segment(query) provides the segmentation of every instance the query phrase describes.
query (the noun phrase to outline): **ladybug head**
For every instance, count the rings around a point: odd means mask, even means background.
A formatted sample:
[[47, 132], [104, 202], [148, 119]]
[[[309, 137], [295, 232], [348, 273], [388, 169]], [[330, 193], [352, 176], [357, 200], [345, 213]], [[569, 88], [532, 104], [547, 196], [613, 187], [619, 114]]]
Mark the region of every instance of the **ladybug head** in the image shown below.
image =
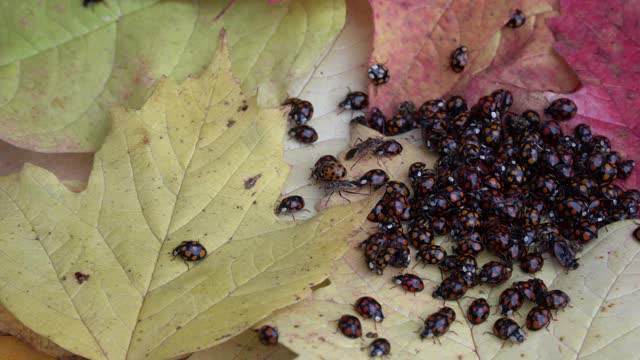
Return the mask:
[[519, 328], [511, 335], [509, 339], [514, 342], [518, 342], [520, 343], [524, 342], [525, 338], [525, 336], [522, 330], [522, 329]]
[[382, 311], [383, 310], [378, 310], [374, 316], [374, 321], [378, 322], [382, 322], [384, 319], [384, 315]]

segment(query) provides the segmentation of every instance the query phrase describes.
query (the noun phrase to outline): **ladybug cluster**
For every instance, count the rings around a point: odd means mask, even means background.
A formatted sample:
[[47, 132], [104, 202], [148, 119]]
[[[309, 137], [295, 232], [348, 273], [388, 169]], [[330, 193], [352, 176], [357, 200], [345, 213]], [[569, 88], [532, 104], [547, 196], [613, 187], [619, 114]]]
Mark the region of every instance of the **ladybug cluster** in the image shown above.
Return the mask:
[[[372, 319], [375, 323], [382, 322], [385, 318], [383, 313], [381, 304], [376, 300], [369, 296], [363, 296], [356, 300], [354, 306], [354, 310], [364, 319]], [[345, 336], [352, 339], [361, 338], [362, 334], [362, 326], [360, 320], [354, 315], [345, 314], [341, 316], [338, 322], [338, 330]], [[383, 338], [378, 338], [369, 345], [369, 355], [372, 357], [382, 357], [390, 354], [391, 346], [388, 340]]]
[[[426, 149], [440, 154], [432, 170], [423, 162], [412, 163], [407, 174], [411, 185], [388, 180], [383, 197], [369, 213], [367, 219], [378, 224], [378, 232], [369, 236], [362, 244], [365, 262], [369, 270], [381, 276], [388, 267], [406, 269], [413, 260], [441, 268], [444, 279], [432, 292], [433, 297], [448, 300], [460, 300], [469, 289], [479, 285], [498, 286], [511, 279], [514, 265], [530, 275], [543, 269], [545, 261], [555, 261], [569, 271], [579, 266], [576, 254], [580, 247], [596, 238], [598, 229], [611, 222], [637, 217], [640, 192], [634, 189], [625, 191], [613, 183], [618, 178], [627, 178], [636, 164], [631, 160], [625, 160], [612, 149], [606, 137], [593, 134], [587, 124], [577, 125], [572, 134], [564, 134], [559, 122], [571, 120], [577, 113], [577, 105], [568, 98], [555, 99], [541, 114], [531, 109], [518, 114], [509, 111], [514, 101], [511, 91], [500, 89], [480, 98], [472, 107], [462, 97], [454, 96], [447, 101], [436, 99], [427, 101], [419, 107], [403, 104], [400, 113], [413, 124], [410, 128], [421, 128]], [[493, 334], [504, 340], [524, 341], [520, 326], [507, 317], [519, 309], [527, 298], [537, 304], [527, 315], [526, 328], [535, 331], [548, 326], [552, 317], [550, 311], [565, 308], [570, 298], [560, 290], [548, 291], [541, 280], [533, 279], [525, 283], [518, 283], [502, 292], [497, 306], [503, 318], [496, 322]], [[473, 324], [483, 323], [489, 317], [489, 306], [485, 299], [476, 299], [469, 308], [467, 319]], [[417, 293], [424, 290], [422, 279], [415, 274], [404, 273], [391, 278], [407, 292]], [[364, 140], [370, 145], [353, 148], [347, 155], [356, 160], [384, 141], [380, 138]], [[448, 234], [455, 244], [450, 251], [434, 243], [434, 237]], [[390, 123], [356, 120], [389, 134]], [[475, 258], [486, 250], [496, 256], [496, 260], [479, 265]], [[434, 313], [433, 332], [449, 328], [444, 321], [436, 322]]]
[[318, 139], [318, 135], [315, 129], [305, 123], [311, 120], [314, 110], [312, 103], [306, 100], [302, 100], [298, 98], [288, 98], [282, 105], [290, 105], [290, 109], [288, 118], [296, 125], [289, 130], [289, 135], [299, 142], [306, 144], [315, 143]]
[[[523, 342], [525, 339], [522, 329], [516, 322], [508, 318], [508, 316], [518, 311], [522, 306], [526, 300], [532, 302], [535, 306], [531, 308], [526, 317], [525, 325], [528, 330], [537, 331], [548, 327], [554, 318], [551, 312], [561, 310], [569, 306], [570, 298], [567, 294], [560, 290], [548, 290], [544, 282], [541, 279], [533, 278], [526, 281], [519, 281], [514, 283], [500, 294], [498, 302], [499, 313], [503, 316], [494, 323], [492, 334], [501, 339], [506, 341], [519, 342]], [[479, 324], [485, 321], [486, 317], [483, 320], [480, 316], [478, 305], [473, 302], [469, 308], [468, 313], [468, 317], [472, 324]], [[483, 301], [486, 305], [486, 300], [478, 299]]]

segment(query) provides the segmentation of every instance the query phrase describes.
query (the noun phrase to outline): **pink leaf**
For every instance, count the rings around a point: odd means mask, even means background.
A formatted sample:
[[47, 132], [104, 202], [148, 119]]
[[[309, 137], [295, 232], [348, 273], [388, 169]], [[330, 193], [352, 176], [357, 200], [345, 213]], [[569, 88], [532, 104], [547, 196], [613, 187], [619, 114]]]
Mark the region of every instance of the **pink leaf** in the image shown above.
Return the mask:
[[[578, 117], [564, 126], [571, 128], [581, 122], [591, 125], [594, 132], [605, 135], [611, 140], [613, 148], [626, 157], [633, 159], [640, 165], [640, 132], [638, 115], [640, 111], [640, 26], [640, 3], [632, 1], [597, 1], [561, 0], [561, 16], [548, 21], [558, 40], [553, 46], [563, 56], [572, 67], [582, 82], [583, 87], [577, 92], [569, 95], [579, 107]], [[624, 184], [629, 187], [637, 188], [640, 184], [639, 168], [633, 174]], [[549, 95], [549, 100], [558, 96]]]
[[[374, 50], [371, 61], [385, 63], [390, 71], [392, 81], [382, 86], [369, 88], [371, 103], [389, 114], [394, 112], [400, 102], [408, 99], [419, 105], [427, 99], [440, 98], [454, 94], [464, 95], [470, 103], [498, 88], [506, 88], [512, 91], [516, 99], [516, 110], [532, 107], [540, 108], [546, 104], [543, 93], [546, 89], [564, 93], [572, 91], [579, 85], [576, 77], [567, 65], [552, 49], [553, 36], [545, 24], [545, 19], [557, 15], [551, 1], [527, 0], [517, 2], [492, 0], [468, 2], [447, 0], [440, 0], [427, 3], [417, 0], [392, 1], [370, 0], [374, 13]], [[469, 48], [469, 64], [462, 73], [454, 73], [450, 67], [450, 54], [462, 44]], [[527, 16], [526, 24], [518, 29], [504, 28], [515, 8], [521, 9]]]

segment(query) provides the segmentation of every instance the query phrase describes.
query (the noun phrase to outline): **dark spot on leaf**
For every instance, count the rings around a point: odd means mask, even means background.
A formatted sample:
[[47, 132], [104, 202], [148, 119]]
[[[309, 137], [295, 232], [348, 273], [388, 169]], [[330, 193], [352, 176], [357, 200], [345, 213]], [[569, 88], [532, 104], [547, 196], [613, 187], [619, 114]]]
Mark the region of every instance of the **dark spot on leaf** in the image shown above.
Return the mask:
[[365, 336], [368, 338], [374, 339], [378, 337], [378, 334], [375, 332], [368, 332]]
[[81, 284], [88, 280], [90, 277], [90, 275], [79, 272], [75, 272], [74, 275], [78, 283]]
[[244, 181], [244, 188], [246, 189], [250, 189], [255, 186], [255, 185], [258, 180], [262, 175], [260, 174], [258, 174], [254, 176], [246, 179]]
[[323, 342], [326, 342], [326, 339], [322, 336], [321, 335], [318, 339]]
[[299, 328], [299, 325], [298, 324], [294, 324], [293, 327], [295, 328]]
[[176, 326], [176, 330], [180, 330], [181, 328], [181, 326]]
[[233, 127], [235, 125], [236, 121], [232, 119], [229, 119], [226, 126], [229, 128]]
[[320, 283], [315, 285], [312, 284], [311, 287], [312, 290], [315, 290], [329, 286], [331, 284], [331, 280], [328, 278], [326, 279]]

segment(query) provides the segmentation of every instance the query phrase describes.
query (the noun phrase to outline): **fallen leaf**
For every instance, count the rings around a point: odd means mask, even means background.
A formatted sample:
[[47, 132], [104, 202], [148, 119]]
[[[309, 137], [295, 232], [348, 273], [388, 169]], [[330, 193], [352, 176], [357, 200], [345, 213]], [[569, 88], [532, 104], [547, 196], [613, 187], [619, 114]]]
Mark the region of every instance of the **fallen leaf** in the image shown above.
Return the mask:
[[294, 0], [279, 4], [270, 4], [263, 0], [210, 2], [185, 2], [149, 0], [139, 1], [104, 1], [84, 8], [81, 1], [57, 2], [10, 0], [0, 5], [4, 21], [0, 25], [0, 31], [5, 35], [0, 38], [0, 77], [4, 84], [0, 92], [0, 137], [17, 146], [45, 152], [89, 152], [98, 149], [110, 127], [108, 111], [114, 104], [136, 109], [142, 106], [164, 74], [180, 80], [205, 68], [216, 48], [215, 36], [223, 27], [228, 31], [234, 74], [239, 78], [246, 93], [253, 95], [259, 85], [269, 88], [267, 101], [282, 100], [286, 82], [308, 74], [316, 60], [344, 25], [345, 8], [343, 0], [322, 1]]
[[[407, 100], [420, 104], [426, 100], [446, 97], [453, 94], [462, 95], [471, 103], [498, 88], [506, 88], [512, 91], [516, 99], [516, 110], [544, 104], [543, 91], [571, 92], [579, 85], [568, 65], [550, 48], [553, 38], [544, 20], [556, 14], [552, 1], [525, 0], [518, 2], [496, 0], [480, 2], [461, 2], [443, 0], [427, 3], [416, 0], [393, 2], [381, 0], [371, 0], [374, 16], [374, 50], [369, 61], [385, 63], [391, 73], [391, 79], [386, 85], [369, 87], [372, 106], [377, 106], [387, 114], [393, 114], [401, 102]], [[463, 45], [469, 49], [469, 64], [462, 73], [454, 73], [450, 67], [450, 56], [455, 49]], [[527, 18], [525, 25], [516, 29], [503, 27], [516, 7], [522, 9]]]
[[[307, 222], [279, 221], [272, 211], [288, 170], [282, 158], [285, 119], [282, 110], [260, 110], [254, 98], [244, 98], [238, 84], [231, 75], [228, 53], [224, 45], [200, 79], [187, 79], [181, 86], [164, 78], [141, 111], [114, 109], [113, 128], [96, 157], [87, 188], [83, 193], [71, 193], [49, 171], [27, 164], [20, 173], [0, 178], [2, 226], [0, 261], [8, 267], [0, 276], [2, 305], [27, 327], [72, 352], [92, 359], [170, 358], [213, 346], [244, 330], [277, 309], [301, 300], [331, 269], [331, 261], [343, 253], [347, 244], [339, 239], [361, 224], [373, 200], [332, 209]], [[172, 261], [171, 251], [183, 240], [198, 240], [210, 251], [206, 259], [189, 267], [181, 261]], [[244, 179], [261, 174], [252, 189], [244, 190]], [[73, 273], [89, 275], [88, 280], [79, 285]], [[237, 122], [232, 128], [226, 126], [229, 117]]]
[[[630, 158], [640, 165], [640, 129], [637, 115], [640, 111], [640, 74], [637, 63], [640, 53], [639, 37], [640, 25], [636, 20], [640, 14], [640, 5], [635, 2], [622, 3], [611, 1], [588, 2], [561, 0], [561, 16], [549, 20], [549, 25], [558, 39], [553, 46], [572, 67], [582, 82], [582, 88], [572, 94], [548, 94], [549, 100], [564, 96], [570, 97], [578, 106], [578, 116], [568, 123], [564, 123], [565, 130], [570, 132], [577, 123], [588, 123], [595, 133], [605, 135], [612, 141], [612, 147], [626, 158]], [[623, 183], [630, 188], [640, 188], [640, 176], [636, 170], [630, 178]]]
[[11, 336], [0, 336], [0, 358], [4, 359], [19, 360], [53, 360], [54, 358], [45, 355], [38, 352], [32, 348], [25, 344], [21, 342], [16, 338]]
[[188, 358], [190, 360], [199, 360], [222, 359], [228, 360], [233, 359], [259, 359], [282, 360], [292, 360], [297, 358], [297, 355], [286, 347], [280, 344], [273, 346], [266, 346], [261, 344], [256, 333], [253, 329], [249, 329], [233, 338], [215, 347], [195, 353]]
[[[600, 232], [601, 239], [582, 253], [580, 268], [567, 274], [549, 261], [539, 275], [552, 289], [559, 288], [571, 295], [573, 307], [559, 313], [547, 331], [530, 332], [523, 344], [502, 346], [504, 342], [484, 333], [490, 332], [494, 321], [500, 317], [494, 314], [483, 324], [470, 328], [465, 319], [467, 308], [474, 298], [464, 298], [457, 302], [448, 301], [445, 305], [453, 307], [460, 322], [454, 322], [450, 332], [439, 338], [441, 344], [435, 344], [430, 340], [421, 341], [419, 335], [423, 319], [443, 306], [443, 302], [432, 298], [431, 293], [441, 278], [435, 267], [423, 269], [419, 267], [412, 271], [425, 279], [425, 291], [414, 296], [395, 286], [390, 279], [396, 273], [388, 270], [382, 276], [372, 275], [364, 264], [362, 251], [354, 241], [347, 254], [337, 264], [331, 278], [331, 285], [314, 291], [312, 297], [276, 313], [263, 322], [279, 327], [280, 342], [295, 352], [310, 357], [364, 359], [369, 358], [367, 346], [374, 339], [363, 336], [362, 340], [348, 339], [337, 331], [337, 320], [344, 314], [357, 315], [353, 309], [354, 302], [361, 296], [372, 296], [382, 304], [386, 320], [374, 326], [372, 320], [361, 320], [364, 334], [371, 333], [391, 341], [391, 356], [401, 358], [423, 358], [435, 352], [439, 358], [453, 359], [468, 358], [490, 359], [537, 358], [556, 359], [633, 357], [635, 353], [635, 337], [640, 320], [633, 308], [638, 299], [635, 289], [640, 268], [637, 260], [640, 244], [632, 238], [631, 233], [636, 226], [630, 221], [612, 224]], [[530, 277], [517, 269], [508, 284], [494, 288], [481, 287], [468, 292], [468, 297], [485, 297], [494, 308], [499, 295], [512, 281], [525, 280]], [[532, 306], [527, 304], [519, 311], [524, 317]], [[515, 321], [524, 327], [524, 318], [515, 316]]]

